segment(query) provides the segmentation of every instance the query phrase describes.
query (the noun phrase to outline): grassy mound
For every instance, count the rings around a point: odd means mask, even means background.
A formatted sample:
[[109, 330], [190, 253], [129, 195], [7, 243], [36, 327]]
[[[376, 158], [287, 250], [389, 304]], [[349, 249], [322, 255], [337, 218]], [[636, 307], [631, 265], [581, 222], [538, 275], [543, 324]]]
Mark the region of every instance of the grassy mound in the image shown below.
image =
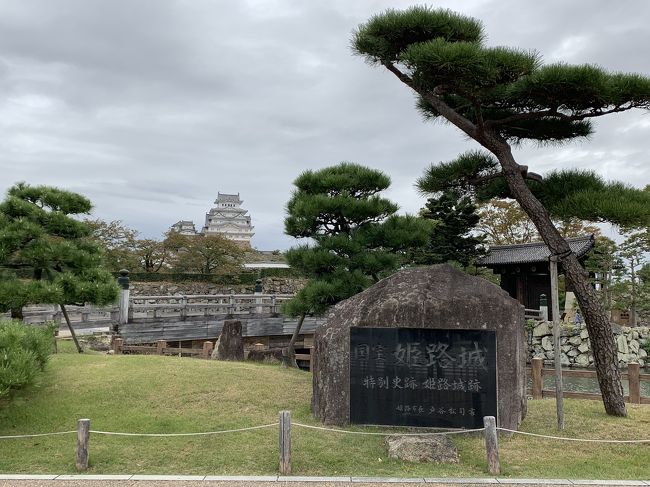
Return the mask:
[[[229, 363], [172, 357], [85, 355], [60, 353], [52, 358], [39, 384], [0, 404], [0, 435], [74, 430], [78, 418], [90, 418], [92, 430], [135, 432], [198, 432], [247, 427], [276, 422], [279, 410], [290, 409], [294, 421], [317, 424], [310, 416], [311, 375], [304, 372], [251, 363]], [[90, 473], [126, 473], [254, 475], [275, 474], [278, 467], [277, 432], [275, 428], [202, 437], [150, 438], [90, 435]], [[451, 476], [474, 477], [487, 476], [482, 438], [476, 437], [455, 437], [461, 459], [458, 465], [439, 465], [407, 463], [386, 458], [382, 436], [357, 436], [293, 428], [293, 471], [295, 475]], [[650, 445], [600, 445], [585, 443], [567, 443], [516, 436], [501, 439], [501, 462], [504, 475], [519, 477], [588, 478], [650, 478]], [[64, 436], [0, 440], [0, 472], [51, 473], [74, 472], [75, 434]], [[629, 406], [630, 416], [624, 419], [604, 416], [600, 402], [565, 400], [568, 427], [562, 434], [571, 437], [632, 439], [650, 436], [650, 406]], [[525, 431], [555, 435], [555, 408], [553, 400], [529, 401], [529, 416], [521, 427]]]

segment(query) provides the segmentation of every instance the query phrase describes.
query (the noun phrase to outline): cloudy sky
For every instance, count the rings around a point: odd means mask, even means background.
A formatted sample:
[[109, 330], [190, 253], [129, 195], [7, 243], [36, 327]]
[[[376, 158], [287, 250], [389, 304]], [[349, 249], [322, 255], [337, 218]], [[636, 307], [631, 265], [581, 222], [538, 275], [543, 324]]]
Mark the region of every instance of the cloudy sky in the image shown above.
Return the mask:
[[[375, 12], [412, 5], [415, 1], [379, 0], [0, 0], [0, 192], [18, 181], [62, 187], [88, 196], [95, 203], [94, 217], [122, 221], [148, 237], [158, 237], [179, 219], [191, 219], [200, 227], [218, 192], [240, 194], [256, 228], [253, 246], [263, 250], [288, 248], [294, 240], [283, 235], [282, 223], [293, 180], [303, 169], [320, 168], [346, 160], [384, 170], [394, 181], [388, 194], [406, 212], [416, 212], [425, 202], [412, 185], [429, 163], [453, 159], [459, 152], [476, 147], [453, 128], [424, 123], [414, 108], [414, 96], [387, 72], [369, 66], [350, 52], [351, 31]], [[616, 2], [609, 0], [452, 0], [434, 3], [483, 19], [489, 45], [508, 45], [538, 50], [546, 62], [595, 63], [613, 70], [650, 74], [650, 2], [643, 0]], [[593, 138], [561, 147], [522, 146], [515, 151], [519, 161], [540, 174], [558, 167], [592, 168], [608, 179], [620, 179], [641, 188], [650, 182], [650, 115], [644, 111], [611, 116], [598, 122]]]

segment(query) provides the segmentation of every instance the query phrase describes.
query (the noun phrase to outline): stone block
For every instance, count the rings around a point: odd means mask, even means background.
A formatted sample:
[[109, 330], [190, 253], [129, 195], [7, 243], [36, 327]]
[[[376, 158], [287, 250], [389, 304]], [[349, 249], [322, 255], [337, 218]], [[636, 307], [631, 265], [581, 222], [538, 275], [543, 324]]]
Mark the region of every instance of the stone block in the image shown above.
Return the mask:
[[583, 353], [587, 352], [590, 348], [590, 346], [589, 342], [582, 342], [578, 347], [578, 351], [582, 353]]
[[581, 339], [587, 339], [589, 337], [587, 329], [585, 328], [586, 329], [582, 329], [579, 336], [580, 336]]
[[350, 423], [350, 327], [459, 329], [495, 330], [497, 342], [498, 408], [499, 424], [503, 428], [517, 429], [526, 412], [525, 368], [527, 349], [525, 334], [524, 307], [498, 287], [482, 279], [464, 273], [447, 264], [403, 270], [379, 282], [362, 292], [336, 305], [327, 316], [326, 322], [315, 330], [312, 370], [313, 374], [312, 413], [325, 424], [344, 425]]
[[385, 443], [389, 458], [393, 458], [413, 462], [454, 463], [458, 463], [459, 459], [458, 452], [451, 439], [447, 436], [432, 436], [426, 437], [395, 435], [386, 436]]
[[578, 355], [579, 353], [579, 351], [577, 349], [573, 348], [567, 352], [567, 355], [570, 357], [574, 357]]
[[553, 341], [551, 337], [547, 336], [542, 339], [542, 347], [546, 352], [554, 350], [553, 349]]
[[589, 357], [588, 355], [583, 353], [583, 354], [578, 355], [575, 359], [575, 364], [582, 367], [586, 367], [588, 366], [590, 362]]
[[582, 338], [579, 336], [574, 336], [569, 339], [569, 343], [572, 345], [576, 346], [581, 344], [582, 342]]
[[544, 321], [540, 323], [533, 329], [533, 337], [541, 337], [552, 334], [552, 330], [549, 324], [549, 322]]
[[225, 320], [223, 326], [218, 342], [217, 348], [216, 359], [219, 360], [244, 361], [244, 352], [242, 336], [242, 325], [240, 320]]
[[630, 352], [636, 354], [639, 352], [640, 346], [639, 342], [636, 340], [631, 340], [629, 343], [629, 348]]
[[625, 336], [621, 334], [616, 338], [619, 356], [621, 354], [627, 355], [629, 353], [629, 349], [627, 340]]

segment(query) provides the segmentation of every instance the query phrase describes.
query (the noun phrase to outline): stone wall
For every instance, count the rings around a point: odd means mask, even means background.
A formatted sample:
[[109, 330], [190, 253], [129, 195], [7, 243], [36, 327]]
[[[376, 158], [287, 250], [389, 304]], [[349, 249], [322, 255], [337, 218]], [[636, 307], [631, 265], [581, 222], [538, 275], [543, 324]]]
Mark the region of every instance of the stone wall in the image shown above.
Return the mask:
[[[131, 281], [130, 285], [131, 291], [131, 296], [139, 296], [172, 295], [177, 294], [184, 295], [227, 294], [233, 291], [237, 294], [254, 293], [254, 285], [225, 285], [203, 282], [139, 282]], [[266, 294], [294, 294], [305, 285], [307, 279], [270, 277], [262, 279], [262, 292]]]
[[[613, 325], [618, 351], [619, 366], [624, 369], [629, 362], [637, 362], [643, 367], [650, 367], [650, 360], [647, 353], [640, 346], [643, 341], [650, 339], [650, 327], [621, 327]], [[584, 324], [580, 326], [563, 326], [561, 338], [561, 361], [563, 366], [569, 366], [586, 367], [593, 366], [593, 358], [587, 330]], [[543, 358], [548, 363], [552, 363], [554, 356], [552, 329], [552, 322], [541, 322], [534, 327], [529, 335], [529, 350], [531, 358]]]

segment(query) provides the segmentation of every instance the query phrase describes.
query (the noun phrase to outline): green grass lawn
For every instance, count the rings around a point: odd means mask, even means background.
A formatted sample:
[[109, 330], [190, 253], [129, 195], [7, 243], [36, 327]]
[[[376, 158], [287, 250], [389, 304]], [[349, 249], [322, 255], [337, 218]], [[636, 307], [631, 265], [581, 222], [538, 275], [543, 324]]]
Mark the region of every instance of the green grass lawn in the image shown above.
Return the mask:
[[[75, 430], [77, 418], [90, 418], [93, 430], [137, 432], [196, 432], [238, 428], [276, 422], [279, 410], [291, 409], [293, 421], [317, 424], [310, 416], [311, 375], [297, 370], [287, 370], [278, 366], [249, 363], [230, 363], [174, 357], [60, 353], [53, 357], [38, 385], [15, 395], [10, 401], [0, 402], [0, 435]], [[276, 474], [278, 469], [277, 432], [275, 428], [203, 437], [157, 438], [90, 436], [90, 473], [125, 473], [253, 475]], [[461, 457], [458, 465], [439, 465], [403, 462], [387, 459], [382, 436], [356, 436], [302, 429], [293, 426], [293, 474], [298, 475], [431, 476], [487, 477], [484, 447], [481, 437], [453, 437]], [[520, 436], [500, 439], [502, 475], [514, 477], [637, 479], [650, 479], [650, 444], [622, 445], [557, 442]], [[0, 473], [74, 473], [75, 436], [71, 434], [66, 436], [0, 440]], [[612, 418], [605, 415], [599, 401], [566, 400], [565, 404], [567, 429], [561, 434], [572, 437], [629, 439], [650, 438], [650, 406], [629, 406], [629, 418]], [[556, 435], [554, 400], [529, 401], [529, 414], [522, 426], [523, 431]], [[71, 348], [63, 343], [58, 350], [65, 352]]]

